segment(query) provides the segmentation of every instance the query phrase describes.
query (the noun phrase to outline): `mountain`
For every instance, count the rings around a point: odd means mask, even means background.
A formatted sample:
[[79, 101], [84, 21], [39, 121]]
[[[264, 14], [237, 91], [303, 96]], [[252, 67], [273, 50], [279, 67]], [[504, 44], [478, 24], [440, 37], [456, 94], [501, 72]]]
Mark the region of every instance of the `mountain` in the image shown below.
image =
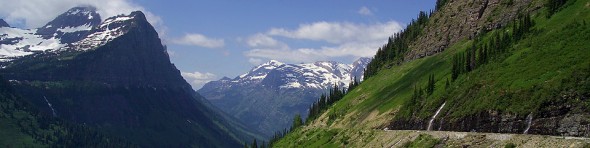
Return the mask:
[[[314, 147], [320, 145], [326, 147], [539, 147], [560, 147], [560, 143], [581, 147], [587, 146], [587, 140], [590, 135], [590, 59], [589, 45], [590, 27], [587, 23], [590, 19], [589, 0], [546, 1], [542, 0], [512, 1], [479, 0], [473, 1], [454, 1], [438, 0], [435, 12], [423, 12], [401, 32], [394, 35], [377, 53], [366, 69], [364, 81], [339, 100], [320, 109], [316, 118], [295, 129], [273, 144], [274, 147]], [[506, 134], [487, 134], [483, 133], [510, 133]]]
[[319, 96], [335, 85], [342, 87], [346, 87], [355, 78], [362, 79], [363, 69], [370, 60], [369, 58], [360, 58], [352, 64], [345, 64], [327, 61], [302, 64], [287, 64], [274, 60], [262, 64], [255, 67], [248, 72], [241, 75], [233, 79], [225, 77], [217, 81], [211, 81], [206, 84], [197, 92], [203, 95], [214, 105], [244, 122], [247, 125], [256, 129], [269, 136], [290, 126], [292, 117], [297, 114], [305, 115], [309, 106], [316, 101]]
[[[94, 7], [75, 7], [60, 15], [43, 27], [35, 29], [25, 29], [5, 27], [0, 28], [0, 60], [5, 61], [39, 52], [58, 50], [86, 38], [94, 28], [101, 24], [101, 18]], [[107, 32], [102, 32], [105, 36]], [[106, 22], [105, 22], [105, 24], [111, 24]]]
[[61, 44], [68, 43], [72, 43], [78, 41], [83, 38], [89, 33], [92, 28], [96, 27], [101, 24], [101, 19], [100, 15], [96, 12], [96, 8], [89, 6], [87, 7], [75, 7], [70, 9], [65, 13], [60, 15], [53, 20], [42, 27], [36, 30], [36, 35], [40, 35], [44, 39], [59, 38]]
[[0, 28], [3, 27], [10, 27], [10, 25], [2, 19], [0, 19]]
[[[214, 107], [205, 99], [195, 92], [181, 76], [179, 70], [171, 63], [165, 48], [161, 43], [158, 34], [142, 12], [136, 11], [128, 15], [113, 16], [100, 23], [96, 23], [96, 19], [100, 20], [93, 7], [76, 7], [59, 16], [42, 28], [29, 30], [3, 27], [3, 41], [11, 39], [11, 43], [2, 45], [5, 61], [1, 63], [0, 74], [10, 81], [16, 92], [46, 115], [76, 124], [89, 126], [106, 135], [117, 137], [143, 147], [234, 147], [241, 146], [243, 142], [261, 138], [257, 133], [249, 130], [234, 118], [225, 114]], [[54, 36], [47, 38], [47, 31], [51, 32], [55, 31]], [[45, 45], [49, 41], [53, 45]], [[78, 31], [63, 31], [69, 29]]]

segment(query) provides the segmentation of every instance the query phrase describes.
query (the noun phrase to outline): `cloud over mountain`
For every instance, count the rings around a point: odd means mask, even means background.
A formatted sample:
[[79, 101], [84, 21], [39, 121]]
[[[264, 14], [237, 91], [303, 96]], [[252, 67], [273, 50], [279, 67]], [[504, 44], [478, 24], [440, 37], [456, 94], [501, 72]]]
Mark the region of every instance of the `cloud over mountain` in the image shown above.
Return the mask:
[[[400, 23], [394, 21], [390, 21], [385, 23], [363, 24], [344, 22], [330, 22], [323, 21], [307, 24], [300, 24], [298, 28], [293, 29], [279, 28], [273, 28], [265, 33], [259, 33], [248, 38], [247, 43], [251, 49], [243, 53], [249, 58], [258, 59], [273, 59], [296, 63], [323, 60], [328, 60], [333, 58], [346, 57], [351, 57], [355, 59], [359, 57], [369, 57], [374, 55], [379, 46], [383, 45], [392, 34], [401, 31], [402, 27]], [[318, 47], [312, 47], [292, 48], [287, 44], [277, 38], [284, 38], [304, 42], [322, 42], [328, 44]], [[258, 62], [250, 62], [254, 64]]]

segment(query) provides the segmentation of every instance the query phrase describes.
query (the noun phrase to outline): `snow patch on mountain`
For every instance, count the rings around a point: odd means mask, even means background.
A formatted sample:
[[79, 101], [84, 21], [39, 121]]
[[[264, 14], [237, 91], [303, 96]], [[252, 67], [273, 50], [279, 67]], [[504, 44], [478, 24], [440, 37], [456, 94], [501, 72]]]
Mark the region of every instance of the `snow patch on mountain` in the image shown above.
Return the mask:
[[85, 24], [87, 25], [78, 26], [74, 27], [70, 27], [58, 28], [57, 31], [64, 33], [71, 33], [81, 31], [88, 31], [92, 29], [92, 26], [89, 24]]
[[40, 35], [35, 35], [36, 29], [22, 29], [16, 28], [2, 27], [0, 30], [0, 61], [5, 61], [10, 59], [7, 58], [17, 57], [32, 54], [38, 51], [42, 51], [59, 48], [63, 47], [64, 45], [60, 43], [59, 39], [55, 38], [43, 39]]
[[280, 89], [327, 89], [337, 85], [342, 88], [348, 87], [348, 84], [356, 78], [360, 80], [359, 78], [362, 77], [362, 73], [354, 72], [353, 70], [364, 69], [369, 58], [361, 58], [362, 62], [355, 61], [353, 64], [346, 64], [330, 61], [323, 61], [311, 63], [297, 64], [287, 64], [274, 60], [264, 63], [253, 68], [249, 71], [233, 79], [225, 77], [217, 81], [212, 81], [204, 85], [200, 91], [213, 91], [213, 90], [221, 92], [234, 88], [261, 86]]
[[239, 76], [235, 79], [234, 80], [233, 82], [237, 82], [237, 83], [241, 82], [250, 81], [254, 81], [258, 82], [265, 78], [270, 71], [285, 64], [281, 62], [275, 60], [271, 60], [271, 61], [264, 63], [255, 67], [251, 70], [250, 71]]
[[59, 50], [69, 50], [71, 49], [80, 51], [92, 49], [103, 45], [124, 34], [128, 31], [128, 27], [129, 21], [133, 20], [135, 16], [129, 15], [130, 16], [123, 15], [108, 18], [96, 28], [94, 28], [88, 36], [83, 39], [79, 41], [74, 43], [69, 47], [61, 49]]
[[[132, 25], [132, 21], [135, 17], [134, 13], [127, 15], [122, 15], [111, 17], [99, 24], [94, 23], [94, 19], [101, 19], [92, 8], [82, 8], [79, 7], [71, 9], [43, 27], [35, 29], [24, 29], [8, 27], [0, 27], [0, 62], [4, 61], [8, 61], [39, 52], [48, 52], [79, 51], [94, 49], [101, 46], [126, 33]], [[78, 19], [81, 17], [88, 18], [87, 22], [72, 21], [67, 19]], [[75, 24], [67, 24], [68, 21]]]

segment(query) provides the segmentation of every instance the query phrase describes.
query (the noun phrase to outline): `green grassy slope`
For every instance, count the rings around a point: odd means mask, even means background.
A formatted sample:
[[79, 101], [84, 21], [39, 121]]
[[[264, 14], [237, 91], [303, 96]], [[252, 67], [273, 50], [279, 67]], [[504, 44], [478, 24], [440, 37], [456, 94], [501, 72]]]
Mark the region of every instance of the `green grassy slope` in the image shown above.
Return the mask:
[[[588, 111], [590, 107], [590, 100], [582, 96], [589, 94], [590, 86], [590, 0], [577, 0], [574, 4], [555, 14], [551, 18], [547, 18], [544, 9], [531, 16], [536, 24], [525, 38], [511, 45], [508, 52], [496, 57], [490, 62], [468, 73], [461, 75], [446, 88], [445, 84], [447, 79], [451, 82], [451, 60], [455, 53], [462, 52], [473, 45], [473, 41], [466, 39], [450, 46], [444, 52], [431, 56], [415, 60], [387, 69], [382, 70], [376, 75], [366, 80], [328, 110], [324, 115], [301, 129], [294, 131], [276, 143], [275, 147], [286, 147], [298, 145], [310, 145], [317, 142], [345, 145], [345, 143], [333, 139], [326, 142], [315, 140], [309, 140], [314, 136], [322, 137], [329, 133], [343, 137], [343, 135], [358, 135], [354, 129], [365, 129], [382, 128], [391, 120], [399, 118], [407, 118], [411, 116], [426, 119], [430, 117], [443, 102], [447, 102], [446, 107], [442, 111], [453, 117], [457, 118], [487, 110], [500, 110], [520, 115], [524, 115], [548, 109], [548, 104], [556, 103], [569, 104], [582, 111]], [[430, 74], [435, 74], [436, 88], [433, 94], [421, 101], [417, 107], [409, 108], [408, 103], [412, 96], [415, 87], [425, 87]], [[572, 91], [574, 98], [565, 100], [559, 99], [564, 90]], [[501, 30], [495, 30], [484, 35], [483, 42], [488, 42], [491, 38], [492, 34]], [[513, 28], [508, 26], [505, 31], [511, 32]], [[329, 115], [337, 118], [329, 119]]]

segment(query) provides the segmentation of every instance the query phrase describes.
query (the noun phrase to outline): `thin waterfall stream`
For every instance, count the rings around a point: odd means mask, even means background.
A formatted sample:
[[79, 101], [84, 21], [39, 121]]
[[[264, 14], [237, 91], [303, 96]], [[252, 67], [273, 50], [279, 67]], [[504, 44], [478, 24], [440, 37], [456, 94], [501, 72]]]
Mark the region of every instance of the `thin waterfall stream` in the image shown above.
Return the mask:
[[52, 106], [52, 105], [44, 95], [44, 98], [46, 102], [52, 111], [54, 117], [56, 117], [57, 116], [55, 111], [53, 107]]
[[532, 113], [528, 115], [527, 118], [527, 126], [524, 131], [523, 134], [527, 134], [530, 128], [532, 123], [532, 117], [533, 119], [532, 114]]
[[440, 112], [443, 108], [445, 106], [446, 102], [444, 102], [438, 109], [432, 117], [429, 122], [427, 129], [427, 131], [431, 131], [432, 125], [432, 124]]

